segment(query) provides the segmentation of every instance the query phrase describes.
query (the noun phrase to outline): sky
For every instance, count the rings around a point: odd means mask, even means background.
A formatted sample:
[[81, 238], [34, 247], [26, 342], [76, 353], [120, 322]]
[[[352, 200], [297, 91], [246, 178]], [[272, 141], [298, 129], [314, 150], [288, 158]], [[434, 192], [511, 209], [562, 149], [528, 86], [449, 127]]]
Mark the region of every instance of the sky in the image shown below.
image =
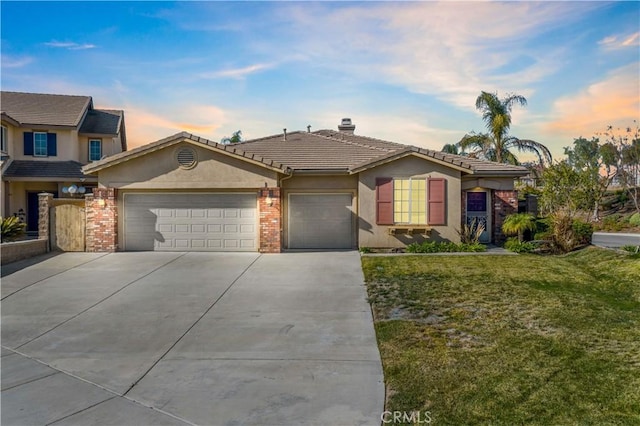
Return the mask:
[[439, 150], [445, 144], [458, 142], [466, 133], [486, 131], [474, 101], [481, 91], [525, 95], [528, 106], [514, 107], [511, 135], [544, 143], [556, 158], [579, 136], [590, 138], [610, 126], [624, 128], [640, 121], [640, 2], [545, 2], [212, 2], [16, 2], [1, 1], [1, 90], [93, 96], [95, 108], [124, 109], [129, 148], [185, 131], [216, 141], [240, 129], [245, 140], [298, 130], [336, 129], [342, 117], [352, 118], [357, 134]]

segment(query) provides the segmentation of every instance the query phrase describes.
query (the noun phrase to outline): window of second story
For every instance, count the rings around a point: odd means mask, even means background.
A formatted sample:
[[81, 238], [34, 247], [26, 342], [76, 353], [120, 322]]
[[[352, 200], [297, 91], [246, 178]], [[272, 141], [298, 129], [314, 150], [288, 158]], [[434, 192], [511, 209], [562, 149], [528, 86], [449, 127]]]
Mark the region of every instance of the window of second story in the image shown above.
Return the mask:
[[47, 134], [42, 132], [34, 132], [34, 156], [48, 156], [47, 145]]
[[101, 140], [99, 139], [93, 139], [89, 140], [89, 161], [99, 161], [102, 157], [102, 147]]
[[7, 130], [7, 129], [6, 125], [5, 127], [4, 125], [1, 126], [1, 130], [0, 137], [1, 137], [0, 142], [0, 151], [4, 152], [8, 152]]
[[56, 133], [38, 132], [24, 132], [24, 142], [23, 147], [25, 156], [44, 157], [48, 157], [57, 156], [57, 137]]

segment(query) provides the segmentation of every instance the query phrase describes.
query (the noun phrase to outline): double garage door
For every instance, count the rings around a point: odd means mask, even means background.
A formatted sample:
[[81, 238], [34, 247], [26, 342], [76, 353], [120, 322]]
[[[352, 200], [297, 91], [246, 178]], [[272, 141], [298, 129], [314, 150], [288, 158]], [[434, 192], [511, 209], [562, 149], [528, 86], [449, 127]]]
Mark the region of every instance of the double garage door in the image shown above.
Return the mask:
[[[199, 193], [149, 193], [145, 194], [124, 194], [124, 247], [129, 251], [258, 251], [258, 232], [257, 199], [255, 194]], [[353, 247], [353, 214], [351, 208], [352, 194], [290, 194], [288, 198], [288, 247], [292, 249], [349, 249]]]
[[169, 251], [257, 251], [257, 199], [255, 194], [156, 194], [124, 194], [124, 219], [125, 249], [129, 251], [144, 250]]

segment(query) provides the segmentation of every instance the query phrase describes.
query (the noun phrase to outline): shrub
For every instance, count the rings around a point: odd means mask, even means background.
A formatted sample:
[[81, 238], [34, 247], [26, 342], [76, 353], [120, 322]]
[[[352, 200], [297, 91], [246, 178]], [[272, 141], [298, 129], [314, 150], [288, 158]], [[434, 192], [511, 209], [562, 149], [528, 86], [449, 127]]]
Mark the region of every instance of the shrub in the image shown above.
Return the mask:
[[505, 234], [509, 235], [518, 234], [518, 239], [521, 243], [524, 238], [524, 231], [532, 231], [536, 229], [536, 224], [534, 216], [528, 213], [518, 213], [516, 214], [512, 214], [507, 216], [504, 221], [502, 226], [502, 230]]
[[1, 224], [1, 241], [4, 242], [13, 241], [18, 238], [25, 234], [26, 223], [21, 222], [19, 218], [15, 216], [10, 216], [2, 219], [0, 216]]
[[477, 218], [472, 219], [470, 224], [463, 224], [461, 229], [456, 231], [458, 234], [462, 243], [471, 244], [478, 244], [481, 235], [485, 230], [484, 225], [478, 223]]
[[633, 226], [640, 226], [640, 213], [635, 212], [629, 219], [629, 223]]
[[621, 231], [624, 227], [624, 220], [621, 214], [616, 213], [610, 215], [603, 218], [602, 222], [599, 227], [602, 231]]
[[518, 253], [530, 253], [534, 251], [537, 247], [535, 243], [529, 242], [522, 242], [518, 240], [518, 238], [513, 237], [508, 239], [507, 239], [504, 245], [505, 249]]
[[360, 246], [359, 251], [364, 254], [371, 253], [372, 253], [372, 249], [369, 247], [361, 247]]
[[640, 253], [640, 246], [626, 245], [621, 247], [620, 248], [620, 249], [628, 252], [633, 254]]
[[412, 243], [407, 246], [406, 251], [410, 253], [431, 253], [454, 252], [482, 252], [486, 251], [486, 247], [479, 243], [463, 243], [443, 242], [427, 241], [422, 243]]
[[590, 244], [593, 232], [593, 227], [591, 224], [578, 219], [575, 219], [572, 224], [572, 229], [574, 233], [576, 240], [576, 244]]

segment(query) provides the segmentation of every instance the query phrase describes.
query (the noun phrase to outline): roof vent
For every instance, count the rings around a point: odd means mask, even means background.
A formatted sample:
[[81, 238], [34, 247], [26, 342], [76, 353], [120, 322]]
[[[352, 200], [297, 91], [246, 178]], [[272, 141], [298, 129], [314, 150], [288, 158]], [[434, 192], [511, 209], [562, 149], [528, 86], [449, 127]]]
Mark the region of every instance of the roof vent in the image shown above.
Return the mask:
[[352, 122], [350, 118], [343, 118], [340, 125], [338, 126], [338, 130], [341, 132], [349, 134], [354, 134], [355, 129], [355, 125]]
[[197, 158], [196, 153], [192, 148], [188, 147], [183, 147], [178, 150], [176, 156], [177, 161], [180, 167], [184, 169], [190, 169], [196, 166], [197, 162]]

